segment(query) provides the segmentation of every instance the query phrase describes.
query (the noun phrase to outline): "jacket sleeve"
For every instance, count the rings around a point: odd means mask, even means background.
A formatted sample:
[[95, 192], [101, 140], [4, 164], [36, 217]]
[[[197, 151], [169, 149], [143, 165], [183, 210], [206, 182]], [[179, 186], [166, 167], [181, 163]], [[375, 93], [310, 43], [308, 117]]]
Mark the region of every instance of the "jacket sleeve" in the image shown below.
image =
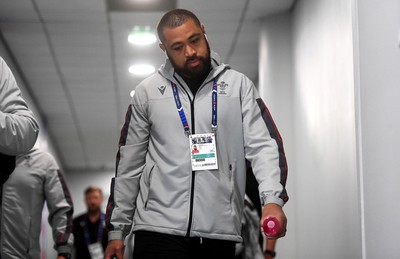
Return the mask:
[[58, 254], [63, 253], [71, 253], [73, 242], [72, 225], [73, 205], [71, 196], [64, 177], [58, 168], [53, 167], [47, 171], [44, 189], [45, 193], [45, 197], [49, 212], [48, 221], [52, 228], [54, 243], [54, 248], [57, 250]]
[[133, 215], [136, 208], [136, 201], [139, 191], [139, 183], [145, 164], [145, 158], [148, 150], [149, 128], [149, 123], [145, 113], [147, 102], [141, 103], [140, 92], [137, 87], [132, 103], [128, 108], [125, 119], [125, 122], [122, 129], [119, 144], [119, 150], [117, 154], [116, 169], [116, 176], [111, 180], [110, 195], [107, 207], [106, 218], [106, 226], [109, 240], [118, 239], [123, 239], [129, 234], [133, 221]]
[[23, 99], [14, 77], [4, 60], [0, 56], [0, 153], [8, 155], [17, 155], [29, 151], [35, 143], [39, 129], [38, 124], [33, 115], [32, 111], [29, 110], [26, 103]]
[[243, 82], [242, 91], [242, 111], [245, 151], [246, 159], [250, 162], [255, 176], [259, 184], [259, 190], [261, 202], [263, 206], [268, 203], [275, 203], [282, 206], [287, 202], [288, 198], [287, 193], [285, 188], [287, 176], [287, 166], [286, 157], [284, 151], [282, 139], [270, 114], [266, 106], [260, 97], [252, 82], [246, 77]]

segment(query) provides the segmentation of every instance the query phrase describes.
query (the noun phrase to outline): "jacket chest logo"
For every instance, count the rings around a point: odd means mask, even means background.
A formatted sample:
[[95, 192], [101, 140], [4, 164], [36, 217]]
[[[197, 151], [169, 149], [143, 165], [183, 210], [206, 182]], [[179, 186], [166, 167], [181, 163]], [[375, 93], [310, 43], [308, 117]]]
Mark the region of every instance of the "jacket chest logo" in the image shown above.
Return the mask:
[[226, 89], [229, 85], [230, 84], [226, 84], [223, 80], [219, 85], [218, 83], [219, 94], [222, 95], [226, 95], [227, 93], [226, 94]]
[[159, 86], [158, 88], [161, 94], [163, 95], [165, 91], [166, 87], [167, 86]]

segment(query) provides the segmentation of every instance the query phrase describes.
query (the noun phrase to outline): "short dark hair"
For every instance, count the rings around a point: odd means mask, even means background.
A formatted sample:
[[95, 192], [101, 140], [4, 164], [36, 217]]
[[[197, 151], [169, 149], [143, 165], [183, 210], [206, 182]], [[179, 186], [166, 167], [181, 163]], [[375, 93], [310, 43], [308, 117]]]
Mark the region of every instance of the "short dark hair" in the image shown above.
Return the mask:
[[199, 20], [195, 14], [190, 11], [183, 9], [174, 9], [164, 14], [163, 16], [158, 23], [157, 28], [157, 33], [159, 38], [162, 43], [164, 43], [165, 39], [164, 35], [163, 34], [163, 29], [166, 27], [171, 28], [175, 28], [182, 25], [184, 23], [189, 20], [194, 20], [195, 24], [201, 27], [201, 24]]
[[103, 196], [101, 188], [96, 186], [90, 186], [86, 188], [84, 193], [86, 197], [89, 193], [95, 192], [99, 192], [101, 196]]

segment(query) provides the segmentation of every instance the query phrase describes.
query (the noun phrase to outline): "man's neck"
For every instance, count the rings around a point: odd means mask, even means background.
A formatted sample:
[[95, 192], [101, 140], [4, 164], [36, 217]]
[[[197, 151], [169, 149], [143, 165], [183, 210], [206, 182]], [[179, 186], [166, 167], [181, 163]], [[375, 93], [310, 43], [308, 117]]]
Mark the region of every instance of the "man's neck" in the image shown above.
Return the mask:
[[190, 89], [192, 91], [193, 95], [195, 95], [197, 91], [203, 83], [207, 77], [210, 72], [211, 69], [209, 69], [208, 71], [201, 76], [196, 78], [190, 78], [182, 76], [183, 79]]
[[195, 95], [197, 91], [204, 81], [203, 78], [194, 78], [196, 79], [184, 78], [183, 76], [183, 78], [185, 82], [188, 86], [194, 95]]
[[88, 214], [87, 215], [90, 222], [93, 223], [97, 222], [99, 220], [101, 213], [101, 212], [99, 209], [98, 211], [88, 212]]

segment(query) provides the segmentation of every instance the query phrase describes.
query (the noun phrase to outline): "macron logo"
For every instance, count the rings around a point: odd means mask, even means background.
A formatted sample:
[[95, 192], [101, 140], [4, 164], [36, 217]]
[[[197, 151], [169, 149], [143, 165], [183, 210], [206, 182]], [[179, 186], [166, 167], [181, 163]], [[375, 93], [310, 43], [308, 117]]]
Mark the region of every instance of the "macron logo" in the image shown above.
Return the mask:
[[161, 94], [163, 95], [165, 91], [166, 87], [167, 86], [159, 86], [158, 88]]

